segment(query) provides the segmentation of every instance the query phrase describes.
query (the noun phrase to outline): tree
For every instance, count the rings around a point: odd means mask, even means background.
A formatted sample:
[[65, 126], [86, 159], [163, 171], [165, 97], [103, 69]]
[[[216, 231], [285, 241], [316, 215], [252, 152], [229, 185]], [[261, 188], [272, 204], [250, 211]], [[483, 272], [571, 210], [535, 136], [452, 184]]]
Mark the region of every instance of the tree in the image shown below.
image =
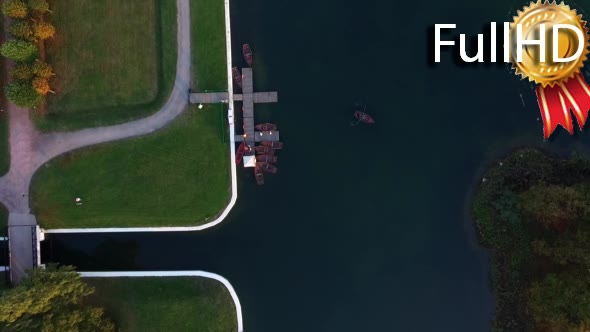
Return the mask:
[[49, 78], [54, 75], [53, 71], [51, 66], [45, 62], [39, 59], [38, 59], [33, 63], [32, 68], [33, 72], [36, 76], [48, 79]]
[[541, 224], [547, 229], [561, 231], [565, 230], [568, 226], [581, 219], [587, 219], [590, 214], [590, 205], [587, 204], [588, 196], [585, 191], [575, 187], [569, 187], [554, 185], [534, 185], [520, 195], [521, 201], [521, 209], [525, 216], [532, 220]]
[[49, 38], [52, 38], [55, 34], [55, 27], [49, 23], [47, 22], [35, 22], [33, 25], [34, 36], [39, 39], [41, 40], [45, 40]]
[[2, 5], [2, 10], [3, 14], [9, 17], [16, 18], [24, 18], [28, 16], [28, 7], [23, 1], [19, 0], [6, 0]]
[[590, 227], [586, 226], [571, 230], [559, 235], [555, 240], [549, 241], [542, 239], [536, 240], [532, 242], [532, 248], [536, 254], [550, 258], [556, 263], [561, 265], [578, 264], [586, 267], [590, 267], [590, 256], [588, 253], [588, 248], [590, 248]]
[[45, 0], [29, 0], [28, 2], [30, 9], [38, 14], [43, 14], [46, 12], [52, 12], [49, 8], [49, 3]]
[[33, 88], [40, 94], [44, 96], [48, 93], [50, 92], [54, 93], [54, 91], [52, 91], [50, 86], [46, 78], [38, 77], [34, 79], [33, 78], [32, 84]]
[[33, 69], [31, 65], [27, 63], [17, 63], [10, 71], [10, 76], [15, 79], [18, 80], [27, 80], [32, 79], [35, 74], [34, 75]]
[[0, 330], [17, 332], [34, 331], [74, 331], [105, 332], [114, 331], [114, 326], [112, 322], [104, 317], [102, 309], [83, 304], [83, 299], [94, 292], [93, 288], [82, 282], [79, 276], [72, 267], [60, 267], [50, 266], [46, 269], [37, 269], [30, 271], [26, 278], [17, 286], [4, 292], [0, 298]]
[[5, 89], [5, 94], [8, 100], [9, 100], [16, 105], [22, 107], [30, 108], [34, 108], [40, 105], [42, 101], [42, 95], [37, 92], [33, 87], [30, 81], [15, 81], [7, 85]]
[[541, 281], [533, 282], [528, 291], [528, 304], [529, 312], [535, 323], [536, 327], [535, 331], [582, 331], [581, 327], [588, 327], [590, 323], [590, 278], [587, 272], [585, 271], [574, 271], [564, 272], [557, 274], [549, 274]]
[[11, 35], [17, 38], [33, 41], [35, 39], [34, 35], [33, 28], [30, 22], [26, 20], [16, 20], [9, 26], [8, 30]]
[[0, 46], [0, 54], [5, 57], [12, 60], [24, 62], [32, 60], [37, 54], [37, 49], [35, 45], [30, 42], [22, 40], [9, 40]]

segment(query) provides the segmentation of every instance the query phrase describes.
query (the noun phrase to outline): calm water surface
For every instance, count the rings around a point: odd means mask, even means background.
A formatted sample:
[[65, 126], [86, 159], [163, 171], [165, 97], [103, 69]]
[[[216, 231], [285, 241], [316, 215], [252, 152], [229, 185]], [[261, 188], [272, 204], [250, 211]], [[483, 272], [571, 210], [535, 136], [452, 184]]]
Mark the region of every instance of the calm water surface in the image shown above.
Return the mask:
[[[45, 259], [78, 265], [82, 270], [162, 270], [199, 269], [218, 273], [230, 279], [242, 301], [246, 331], [263, 332], [340, 331], [488, 331], [493, 313], [493, 300], [488, 281], [489, 255], [476, 245], [468, 217], [468, 195], [485, 164], [515, 146], [533, 144], [564, 152], [583, 146], [590, 138], [579, 134], [573, 137], [561, 133], [549, 142], [542, 142], [542, 129], [533, 88], [515, 77], [504, 64], [462, 66], [456, 63], [452, 50], [443, 52], [441, 64], [431, 64], [428, 43], [434, 23], [457, 23], [458, 31], [470, 35], [486, 32], [489, 21], [507, 21], [524, 4], [506, 0], [487, 2], [461, 0], [441, 1], [351, 1], [237, 0], [232, 4], [233, 38], [236, 64], [241, 62], [241, 43], [250, 42], [255, 53], [255, 88], [279, 90], [279, 104], [258, 108], [259, 122], [270, 120], [278, 124], [287, 148], [280, 152], [279, 175], [267, 177], [267, 186], [257, 187], [250, 171], [240, 169], [239, 202], [228, 219], [217, 228], [197, 233], [186, 233], [52, 236], [44, 245]], [[353, 103], [361, 98], [379, 123], [373, 127], [351, 127]]]

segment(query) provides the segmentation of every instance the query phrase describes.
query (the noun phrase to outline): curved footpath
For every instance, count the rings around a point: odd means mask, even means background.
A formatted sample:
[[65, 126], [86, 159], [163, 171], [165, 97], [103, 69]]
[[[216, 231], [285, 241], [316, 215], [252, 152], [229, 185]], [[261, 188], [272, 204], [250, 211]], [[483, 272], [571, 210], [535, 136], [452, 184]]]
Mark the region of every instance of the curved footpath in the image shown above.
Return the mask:
[[17, 213], [26, 214], [30, 213], [28, 193], [32, 177], [37, 169], [50, 160], [64, 153], [87, 146], [148, 134], [163, 127], [173, 120], [186, 109], [188, 103], [191, 74], [190, 12], [189, 0], [177, 0], [177, 20], [178, 24], [177, 41], [178, 54], [175, 83], [170, 97], [161, 110], [151, 116], [138, 120], [118, 125], [88, 129], [72, 132], [61, 132], [45, 134], [41, 134], [35, 129], [28, 112], [9, 103], [7, 106], [9, 114], [11, 162], [9, 172], [0, 179], [0, 202], [4, 203], [11, 213]]
[[[80, 130], [72, 132], [60, 132], [44, 134], [37, 131], [27, 110], [7, 102], [6, 108], [9, 118], [10, 170], [0, 178], [0, 202], [9, 210], [9, 244], [11, 255], [11, 274], [16, 281], [21, 279], [27, 269], [34, 266], [30, 227], [17, 226], [36, 226], [36, 219], [30, 214], [29, 197], [29, 189], [32, 177], [39, 167], [55, 157], [73, 150], [92, 145], [145, 135], [161, 129], [172, 121], [186, 109], [188, 105], [191, 76], [191, 28], [189, 0], [177, 0], [177, 43], [178, 53], [175, 83], [170, 97], [164, 106], [156, 113], [145, 118], [118, 125]], [[235, 155], [233, 112], [233, 84], [231, 73], [231, 37], [229, 0], [224, 0], [225, 8], [227, 74], [229, 98], [228, 118], [231, 138], [230, 157], [232, 184], [232, 195], [229, 204], [217, 219], [204, 225], [189, 227], [110, 228], [106, 229], [60, 229], [43, 231], [49, 233], [169, 231], [195, 231], [215, 226], [222, 221], [233, 207], [237, 199], [237, 189], [236, 166], [233, 162]], [[216, 274], [202, 271], [152, 271], [150, 272], [80, 272], [83, 277], [142, 277], [196, 276], [214, 279], [224, 284], [230, 293], [235, 304], [237, 315], [238, 332], [243, 332], [241, 306], [235, 290], [226, 279]], [[37, 240], [37, 257], [39, 252]]]
[[[216, 219], [204, 224], [196, 226], [178, 226], [156, 227], [125, 227], [103, 228], [75, 228], [53, 229], [47, 229], [42, 232], [47, 233], [98, 233], [121, 232], [166, 232], [189, 231], [198, 231], [213, 227], [222, 222], [227, 216], [237, 201], [237, 176], [235, 160], [235, 140], [234, 111], [234, 102], [232, 73], [231, 32], [230, 5], [229, 0], [224, 0], [225, 23], [226, 45], [226, 59], [228, 95], [228, 112], [227, 116], [229, 125], [230, 147], [231, 192], [231, 197], [229, 203], [222, 212]], [[179, 58], [177, 68], [177, 78], [175, 86], [175, 92], [179, 83], [178, 75], [181, 73], [180, 63], [186, 60], [187, 62], [183, 70], [188, 73], [190, 64], [190, 52], [186, 59], [181, 60], [180, 43], [179, 39]], [[182, 101], [185, 104], [174, 114], [178, 115], [186, 105], [188, 100], [188, 88], [180, 91], [184, 93]], [[141, 122], [157, 116], [165, 110], [163, 110], [153, 115], [152, 117], [109, 128], [116, 128]], [[82, 133], [86, 131], [100, 130], [100, 128], [84, 130], [74, 134]], [[184, 31], [190, 36], [190, 31]], [[69, 139], [76, 139], [76, 137], [70, 137]], [[188, 47], [190, 51], [190, 40]], [[182, 16], [189, 16], [187, 13]], [[190, 17], [186, 19], [190, 22]], [[60, 136], [65, 134], [55, 134]], [[190, 29], [190, 24], [189, 26], [185, 28]], [[70, 145], [76, 143], [70, 142]], [[179, 30], [181, 29], [179, 22]], [[165, 107], [170, 103], [170, 100]]]

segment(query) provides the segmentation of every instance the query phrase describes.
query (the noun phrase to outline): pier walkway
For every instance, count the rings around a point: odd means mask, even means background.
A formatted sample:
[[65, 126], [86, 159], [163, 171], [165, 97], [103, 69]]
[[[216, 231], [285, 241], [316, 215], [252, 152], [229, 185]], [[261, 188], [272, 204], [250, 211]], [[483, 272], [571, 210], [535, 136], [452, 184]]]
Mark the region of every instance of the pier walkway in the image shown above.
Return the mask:
[[[254, 92], [253, 83], [253, 75], [252, 68], [242, 68], [242, 94], [233, 94], [234, 101], [242, 101], [243, 105], [242, 109], [243, 129], [243, 134], [239, 134], [235, 135], [235, 142], [243, 142], [253, 147], [257, 142], [270, 141], [279, 141], [279, 131], [256, 131], [255, 126], [254, 105], [260, 103], [273, 103], [278, 102], [278, 93], [274, 91], [272, 92]], [[229, 99], [229, 92], [206, 92], [202, 93], [190, 93], [190, 103], [195, 104], [222, 103], [227, 103]]]
[[[229, 95], [228, 92], [206, 92], [202, 93], [190, 93], [190, 104], [199, 104], [222, 103], [227, 103], [229, 99]], [[254, 103], [273, 103], [278, 101], [278, 96], [277, 92], [252, 92]], [[234, 94], [234, 101], [243, 101], [243, 94]]]

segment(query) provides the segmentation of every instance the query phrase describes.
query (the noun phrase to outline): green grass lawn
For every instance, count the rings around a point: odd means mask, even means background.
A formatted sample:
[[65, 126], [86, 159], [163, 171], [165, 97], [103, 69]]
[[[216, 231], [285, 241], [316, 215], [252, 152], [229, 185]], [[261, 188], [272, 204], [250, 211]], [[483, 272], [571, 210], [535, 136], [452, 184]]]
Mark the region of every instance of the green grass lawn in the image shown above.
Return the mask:
[[[226, 129], [226, 105], [207, 105], [201, 111], [193, 106], [165, 129], [150, 136], [88, 148], [68, 154], [50, 162], [35, 175], [31, 188], [31, 200], [34, 212], [40, 224], [46, 228], [140, 227], [145, 226], [192, 226], [202, 224], [218, 215], [226, 205], [230, 197], [229, 154]], [[211, 90], [226, 89], [225, 50], [223, 11], [223, 0], [191, 0], [191, 7], [193, 23], [200, 21], [194, 17], [198, 11], [205, 21], [197, 30], [193, 24], [193, 50], [204, 49], [193, 67], [195, 77], [204, 77], [199, 82], [199, 88]], [[223, 41], [207, 44], [213, 34], [220, 35]], [[77, 197], [82, 198], [82, 205], [74, 204]], [[205, 13], [209, 9], [219, 14]], [[209, 16], [216, 17], [214, 21], [209, 20]]]
[[48, 97], [47, 116], [37, 119], [37, 124], [43, 131], [58, 130], [68, 130], [123, 122], [155, 112], [167, 100], [175, 79], [176, 59], [176, 1], [138, 0], [101, 0], [64, 0], [53, 2], [51, 19], [57, 30], [57, 36], [47, 42], [47, 61], [53, 65], [56, 75], [53, 84], [57, 93]]
[[7, 277], [7, 272], [1, 271], [0, 272], [0, 293], [4, 290], [9, 288], [9, 285], [6, 279]]
[[[8, 125], [8, 115], [5, 111], [0, 113], [0, 175], [4, 174], [9, 170], [10, 158], [8, 138], [9, 138]], [[0, 107], [3, 105], [0, 102]]]
[[145, 277], [141, 278], [84, 278], [84, 280], [97, 289], [90, 299], [92, 303], [104, 308], [106, 315], [113, 320], [121, 332], [175, 331], [228, 332], [236, 331], [237, 327], [235, 306], [227, 289], [219, 281], [195, 277], [172, 277], [160, 278]]
[[225, 33], [225, 25], [224, 0], [191, 0], [192, 56], [192, 64], [195, 80], [194, 88], [198, 91], [202, 91], [206, 90], [213, 91], [227, 90], [226, 42]]
[[[103, 145], [74, 152], [52, 161], [40, 170], [34, 177], [31, 191], [33, 210], [40, 224], [46, 228], [166, 226], [164, 225], [198, 225], [217, 215], [229, 200], [229, 151], [222, 137], [222, 115], [226, 112], [217, 105], [211, 105], [199, 110], [193, 106], [165, 129], [149, 136]], [[76, 205], [74, 201], [76, 197], [82, 198], [82, 205]]]

